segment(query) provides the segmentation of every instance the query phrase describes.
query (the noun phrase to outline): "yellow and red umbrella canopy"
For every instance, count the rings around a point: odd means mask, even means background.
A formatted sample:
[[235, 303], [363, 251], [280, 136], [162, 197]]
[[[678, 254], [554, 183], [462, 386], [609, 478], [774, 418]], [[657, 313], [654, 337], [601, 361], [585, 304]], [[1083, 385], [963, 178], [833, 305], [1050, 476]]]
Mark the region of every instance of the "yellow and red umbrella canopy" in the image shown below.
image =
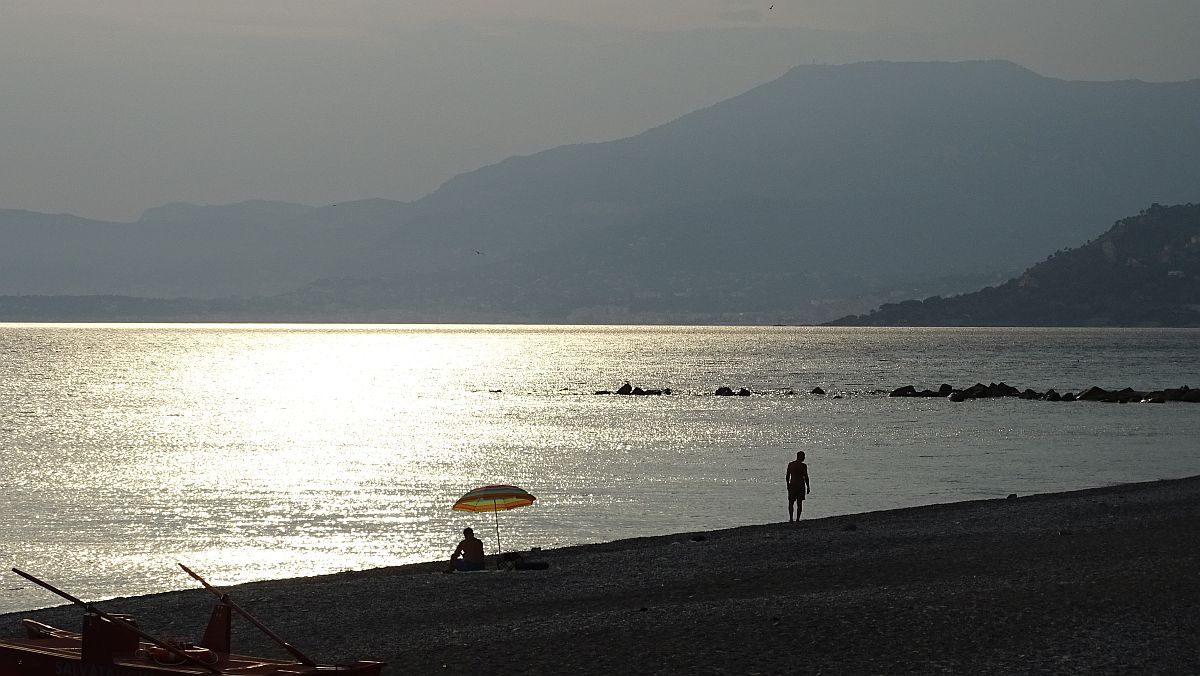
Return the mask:
[[490, 485], [474, 489], [462, 496], [453, 506], [452, 510], [475, 512], [502, 511], [532, 505], [537, 498], [523, 489], [513, 485]]

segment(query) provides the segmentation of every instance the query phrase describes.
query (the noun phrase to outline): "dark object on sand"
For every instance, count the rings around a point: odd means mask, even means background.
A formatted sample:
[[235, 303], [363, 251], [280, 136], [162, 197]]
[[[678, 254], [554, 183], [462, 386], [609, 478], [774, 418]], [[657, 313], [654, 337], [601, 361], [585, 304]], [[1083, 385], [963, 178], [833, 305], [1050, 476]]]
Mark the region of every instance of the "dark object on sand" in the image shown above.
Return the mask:
[[519, 571], [528, 570], [545, 570], [549, 568], [549, 563], [545, 561], [539, 561], [527, 560], [520, 554], [516, 552], [508, 552], [501, 555], [496, 563], [499, 570], [515, 570]]
[[254, 620], [252, 622], [296, 656], [298, 660], [285, 660], [237, 655], [231, 652], [231, 612], [238, 612], [251, 619], [247, 613], [219, 592], [222, 600], [215, 605], [203, 637], [198, 644], [158, 638], [144, 631], [128, 616], [108, 613], [13, 567], [13, 572], [85, 609], [81, 633], [71, 632], [30, 620], [23, 621], [27, 634], [25, 639], [0, 639], [0, 674], [19, 674], [23, 676], [49, 676], [57, 674], [120, 674], [124, 676], [168, 676], [172, 674], [236, 674], [304, 676], [335, 672], [349, 676], [380, 676], [384, 663], [371, 661], [358, 661], [344, 666], [318, 665]]

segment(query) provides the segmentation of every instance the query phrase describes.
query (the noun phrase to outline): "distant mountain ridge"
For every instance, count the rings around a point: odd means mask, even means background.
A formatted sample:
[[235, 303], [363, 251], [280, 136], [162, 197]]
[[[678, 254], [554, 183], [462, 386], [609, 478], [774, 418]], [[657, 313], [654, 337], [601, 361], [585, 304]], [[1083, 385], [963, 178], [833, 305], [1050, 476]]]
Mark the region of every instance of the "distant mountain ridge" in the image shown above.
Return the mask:
[[385, 200], [371, 200], [318, 207], [255, 200], [231, 205], [205, 206], [179, 203], [148, 209], [139, 220], [131, 223], [96, 221], [65, 215], [56, 216], [0, 209], [0, 295], [122, 295], [167, 298], [183, 297], [266, 296], [289, 291], [323, 276], [342, 274], [348, 269], [367, 270], [359, 263], [379, 240], [405, 218], [407, 204]]
[[313, 207], [283, 202], [260, 200], [249, 200], [233, 204], [214, 206], [205, 206], [182, 202], [170, 203], [146, 210], [137, 221], [141, 223], [149, 223], [161, 225], [200, 225], [213, 222], [236, 221], [244, 225], [257, 224], [269, 224], [301, 217], [313, 210]]
[[909, 63], [875, 62], [839, 66], [803, 66], [738, 96], [626, 139], [553, 148], [461, 174], [416, 202], [364, 201], [314, 207], [261, 202], [215, 207], [172, 205], [151, 210], [133, 225], [0, 212], [0, 295], [100, 294], [178, 298], [254, 297], [254, 312], [312, 320], [354, 318], [433, 321], [594, 321], [814, 323], [865, 310], [891, 299], [960, 292], [998, 281], [1045, 255], [1096, 235], [1095, 228], [1154, 203], [1181, 203], [1200, 200], [1200, 83], [1071, 82], [1046, 78], [1007, 62]]
[[[925, 240], [936, 239], [946, 264], [961, 268], [989, 261], [1035, 256], [1075, 241], [1067, 232], [1088, 236], [1095, 223], [1083, 212], [1113, 210], [1107, 221], [1153, 202], [1186, 202], [1198, 188], [1200, 173], [1187, 162], [1197, 157], [1200, 128], [1188, 111], [1200, 101], [1200, 83], [1068, 82], [1046, 78], [1007, 62], [915, 63], [874, 62], [844, 66], [802, 66], [767, 84], [634, 137], [606, 143], [557, 148], [460, 175], [415, 205], [412, 226], [462, 231], [464, 239], [502, 247], [511, 232], [556, 239], [611, 225], [611, 214], [629, 214], [642, 233], [683, 220], [696, 229], [711, 225], [695, 222], [695, 206], [760, 203], [777, 205], [753, 218], [788, 235], [754, 250], [772, 263], [780, 244], [791, 246], [788, 259], [800, 264], [857, 264], [863, 260], [898, 271], [911, 265], [894, 254], [923, 252]], [[788, 238], [818, 238], [835, 229], [838, 248], [818, 247]], [[1014, 207], [1039, 216], [1018, 224], [1011, 221]], [[741, 220], [725, 215], [723, 225], [736, 228]], [[496, 208], [521, 203], [525, 209]]]
[[830, 325], [853, 326], [1200, 326], [1200, 204], [1169, 206], [1154, 205], [1136, 216], [1120, 220], [1106, 232], [1082, 247], [1058, 252], [1002, 285], [948, 298], [937, 297], [886, 305], [868, 314], [837, 319]]

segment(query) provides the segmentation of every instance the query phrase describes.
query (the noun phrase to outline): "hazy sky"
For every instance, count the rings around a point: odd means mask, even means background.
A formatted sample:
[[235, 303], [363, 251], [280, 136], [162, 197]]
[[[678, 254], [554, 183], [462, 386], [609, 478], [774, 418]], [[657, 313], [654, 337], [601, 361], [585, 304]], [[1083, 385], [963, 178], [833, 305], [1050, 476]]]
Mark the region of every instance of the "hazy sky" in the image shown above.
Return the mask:
[[566, 143], [602, 140], [631, 135], [774, 78], [794, 65], [877, 59], [1007, 58], [1044, 74], [1068, 79], [1200, 79], [1200, 0], [777, 0], [693, 0], [118, 0], [0, 0], [0, 206], [126, 220], [165, 202], [225, 203], [257, 198], [316, 204], [370, 197], [416, 199], [454, 174], [505, 158]]

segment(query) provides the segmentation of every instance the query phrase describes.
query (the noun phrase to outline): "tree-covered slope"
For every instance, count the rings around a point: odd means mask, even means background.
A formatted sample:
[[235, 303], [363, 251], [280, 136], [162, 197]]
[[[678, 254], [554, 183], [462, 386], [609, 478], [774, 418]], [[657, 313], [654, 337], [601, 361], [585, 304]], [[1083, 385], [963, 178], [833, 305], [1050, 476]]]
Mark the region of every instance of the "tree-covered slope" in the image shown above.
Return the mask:
[[1155, 205], [1133, 217], [1123, 219], [1099, 237], [1078, 248], [1060, 251], [1000, 286], [948, 298], [937, 297], [882, 306], [869, 314], [838, 319], [833, 325], [918, 326], [976, 325], [1051, 326], [1200, 326], [1200, 203], [1166, 207]]

